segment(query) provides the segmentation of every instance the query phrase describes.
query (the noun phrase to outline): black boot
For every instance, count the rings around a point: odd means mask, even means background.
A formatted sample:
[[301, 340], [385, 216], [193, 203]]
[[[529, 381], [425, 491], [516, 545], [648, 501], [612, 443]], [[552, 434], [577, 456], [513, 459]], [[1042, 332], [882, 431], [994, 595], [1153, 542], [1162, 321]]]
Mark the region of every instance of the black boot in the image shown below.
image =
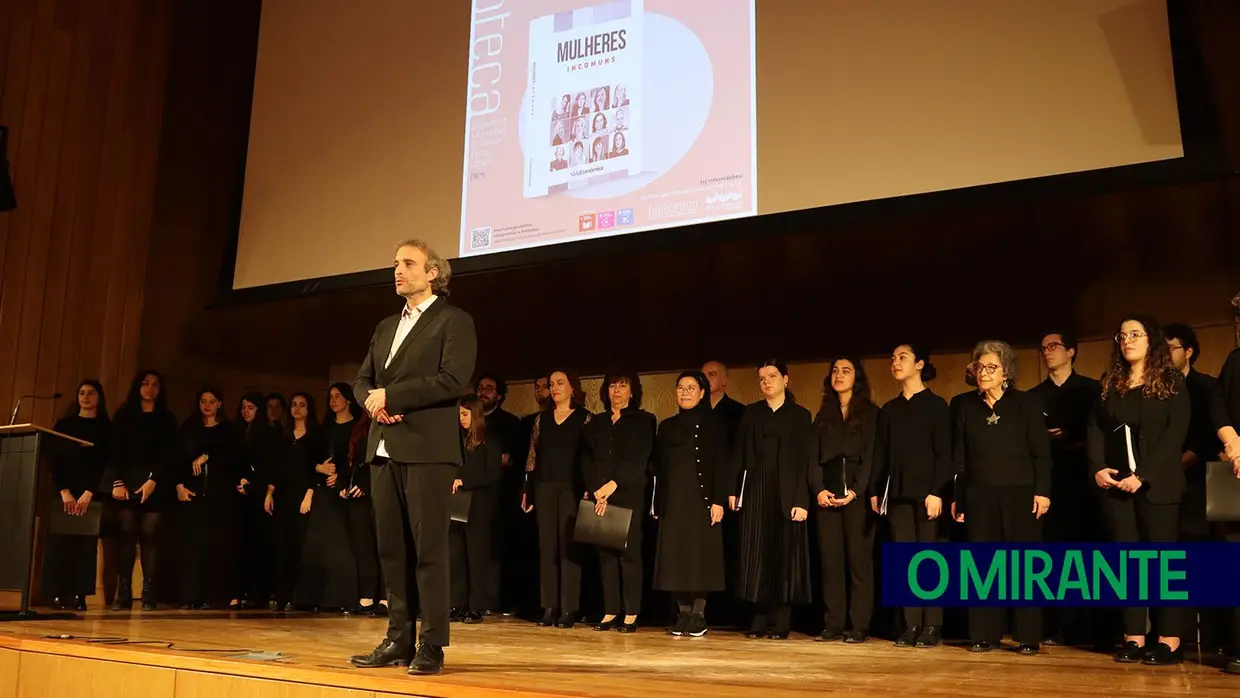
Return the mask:
[[110, 608], [114, 611], [124, 611], [131, 610], [133, 605], [132, 582], [128, 581], [123, 581], [119, 584], [115, 600]]
[[142, 610], [157, 610], [157, 605], [155, 594], [151, 581], [144, 579], [142, 589]]

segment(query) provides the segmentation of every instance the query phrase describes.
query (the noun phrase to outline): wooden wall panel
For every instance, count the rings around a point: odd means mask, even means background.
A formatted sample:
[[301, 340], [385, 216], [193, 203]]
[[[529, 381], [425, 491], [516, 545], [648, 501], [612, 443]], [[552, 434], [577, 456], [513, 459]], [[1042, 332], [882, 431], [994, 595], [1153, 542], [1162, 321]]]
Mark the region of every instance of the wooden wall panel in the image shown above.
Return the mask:
[[21, 394], [64, 392], [61, 402], [32, 402], [22, 410], [22, 418], [49, 424], [72, 404], [74, 387], [81, 378], [100, 378], [114, 408], [135, 367], [143, 298], [144, 266], [163, 111], [171, 6], [170, 0], [118, 0], [102, 3], [75, 0], [31, 0], [0, 3], [0, 122], [10, 127], [10, 153], [19, 209], [0, 214], [0, 312], [0, 405], [5, 416]]
[[95, 698], [174, 698], [176, 671], [171, 669], [72, 657], [25, 652], [21, 656], [18, 698], [63, 698], [67, 696], [91, 696]]
[[189, 671], [177, 671], [175, 698], [216, 698], [223, 695], [232, 698], [371, 698], [375, 695], [372, 691], [358, 690], [291, 682], [238, 677]]
[[18, 650], [0, 649], [0, 698], [18, 698], [18, 687], [19, 669], [21, 661], [21, 654]]

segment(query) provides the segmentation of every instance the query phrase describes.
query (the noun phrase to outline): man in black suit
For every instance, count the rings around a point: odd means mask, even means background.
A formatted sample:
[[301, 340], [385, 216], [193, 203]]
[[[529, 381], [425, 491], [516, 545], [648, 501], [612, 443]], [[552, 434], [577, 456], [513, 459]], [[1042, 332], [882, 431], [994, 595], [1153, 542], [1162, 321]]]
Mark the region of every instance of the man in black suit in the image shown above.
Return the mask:
[[727, 395], [728, 379], [728, 367], [721, 362], [712, 360], [705, 363], [702, 368], [702, 372], [706, 375], [710, 386], [710, 404], [715, 413], [721, 417], [725, 426], [730, 441], [734, 439], [745, 407], [743, 404]]
[[[411, 240], [397, 246], [394, 268], [396, 292], [406, 300], [402, 312], [379, 322], [353, 388], [372, 417], [366, 457], [371, 466], [371, 495], [375, 510], [378, 550], [389, 602], [389, 625], [386, 637], [370, 654], [352, 656], [350, 662], [364, 668], [408, 663], [410, 674], [433, 674], [443, 670], [443, 648], [449, 644], [449, 496], [463, 458], [456, 401], [467, 388], [475, 366], [477, 341], [472, 317], [447, 302], [450, 265], [423, 241]], [[416, 588], [424, 618], [414, 654], [413, 618], [417, 609], [410, 609], [408, 574], [414, 554], [405, 541], [411, 541], [416, 551]]]

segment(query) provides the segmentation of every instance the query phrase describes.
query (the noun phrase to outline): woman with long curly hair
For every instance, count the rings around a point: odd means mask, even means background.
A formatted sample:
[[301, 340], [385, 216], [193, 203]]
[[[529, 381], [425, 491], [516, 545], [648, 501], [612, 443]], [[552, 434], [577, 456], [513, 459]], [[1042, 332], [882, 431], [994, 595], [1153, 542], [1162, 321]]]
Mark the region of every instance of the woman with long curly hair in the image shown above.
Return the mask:
[[[1116, 337], [1110, 364], [1103, 376], [1101, 397], [1089, 419], [1088, 452], [1095, 483], [1104, 490], [1101, 504], [1111, 537], [1115, 542], [1176, 542], [1179, 526], [1179, 507], [1186, 485], [1180, 456], [1190, 419], [1190, 405], [1182, 374], [1174, 368], [1163, 329], [1154, 319], [1141, 315], [1131, 315], [1124, 320]], [[1182, 662], [1180, 640], [1184, 619], [1181, 609], [1171, 607], [1155, 608], [1153, 621], [1159, 635], [1157, 645], [1151, 650], [1145, 646], [1146, 608], [1134, 607], [1123, 610], [1124, 644], [1115, 657], [1115, 661], [1165, 665]]]

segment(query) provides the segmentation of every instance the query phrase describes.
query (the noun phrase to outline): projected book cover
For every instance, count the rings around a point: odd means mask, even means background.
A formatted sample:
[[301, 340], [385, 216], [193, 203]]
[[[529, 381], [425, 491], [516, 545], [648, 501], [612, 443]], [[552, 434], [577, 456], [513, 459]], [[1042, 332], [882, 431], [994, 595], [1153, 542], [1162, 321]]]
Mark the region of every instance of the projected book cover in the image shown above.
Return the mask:
[[527, 0], [517, 3], [500, 0], [478, 0], [473, 7], [463, 183], [460, 255], [468, 256], [757, 214], [756, 183], [753, 0]]

